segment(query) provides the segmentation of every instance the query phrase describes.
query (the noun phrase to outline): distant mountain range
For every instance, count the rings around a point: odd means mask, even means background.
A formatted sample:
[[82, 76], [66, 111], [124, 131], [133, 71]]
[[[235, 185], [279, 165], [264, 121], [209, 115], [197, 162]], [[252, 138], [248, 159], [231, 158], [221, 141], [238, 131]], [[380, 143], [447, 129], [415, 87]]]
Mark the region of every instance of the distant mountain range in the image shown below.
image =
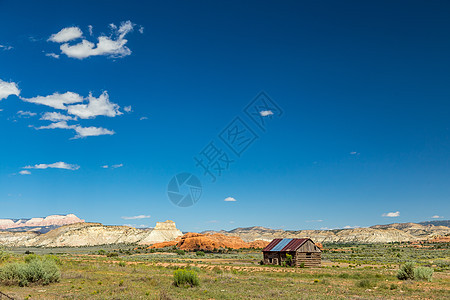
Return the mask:
[[69, 214], [67, 215], [52, 215], [45, 217], [41, 218], [19, 219], [0, 219], [0, 230], [3, 231], [17, 232], [36, 231], [36, 232], [45, 233], [52, 230], [64, 225], [79, 223], [83, 223], [86, 221], [79, 218], [73, 214]]
[[[240, 237], [247, 242], [258, 240], [270, 241], [275, 238], [299, 238], [310, 237], [314, 242], [327, 243], [376, 243], [399, 242], [405, 242], [423, 240], [428, 240], [440, 237], [450, 236], [450, 227], [430, 224], [404, 223], [394, 223], [386, 225], [377, 225], [366, 228], [334, 229], [330, 230], [292, 230], [272, 229], [258, 226], [245, 228], [238, 228], [228, 231], [208, 231], [202, 232], [211, 234], [215, 233], [219, 233], [230, 236], [236, 236]], [[448, 224], [449, 221], [434, 221], [438, 224]]]
[[[88, 223], [72, 214], [67, 215], [55, 215], [43, 218], [21, 219], [0, 219], [0, 246], [32, 246], [55, 247], [70, 246], [74, 247], [124, 243], [149, 244], [172, 241], [183, 234], [177, 229], [173, 221], [158, 222], [154, 229], [138, 229], [126, 226], [108, 226], [97, 223]], [[257, 226], [245, 228], [238, 228], [228, 231], [206, 231], [201, 233], [213, 234], [218, 233], [228, 236], [234, 236], [239, 237], [246, 242], [253, 242], [257, 240], [270, 241], [275, 238], [301, 238], [310, 237], [314, 242], [327, 243], [371, 243], [404, 242], [427, 240], [445, 237], [450, 238], [450, 220], [445, 220], [416, 223], [396, 223], [384, 225], [377, 225], [366, 228], [357, 228], [322, 230], [291, 230], [273, 229]]]

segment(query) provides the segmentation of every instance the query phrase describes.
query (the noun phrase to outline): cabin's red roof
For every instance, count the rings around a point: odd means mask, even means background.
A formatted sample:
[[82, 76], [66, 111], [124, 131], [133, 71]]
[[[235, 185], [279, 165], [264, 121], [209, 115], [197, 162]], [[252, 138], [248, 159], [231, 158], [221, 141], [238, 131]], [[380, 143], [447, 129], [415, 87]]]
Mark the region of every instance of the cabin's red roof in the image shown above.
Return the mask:
[[266, 246], [263, 250], [264, 251], [275, 251], [286, 252], [295, 251], [299, 249], [307, 240], [310, 240], [308, 238], [298, 239], [293, 238], [295, 239], [275, 239]]

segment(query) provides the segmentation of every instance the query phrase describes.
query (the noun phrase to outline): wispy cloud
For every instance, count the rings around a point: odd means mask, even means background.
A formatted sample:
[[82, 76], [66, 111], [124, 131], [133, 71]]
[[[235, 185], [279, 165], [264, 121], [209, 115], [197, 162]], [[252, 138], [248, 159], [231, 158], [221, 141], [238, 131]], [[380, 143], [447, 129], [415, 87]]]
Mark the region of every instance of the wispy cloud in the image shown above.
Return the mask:
[[323, 222], [323, 220], [319, 219], [317, 220], [306, 220], [305, 222], [309, 223], [316, 222]]
[[73, 170], [77, 170], [81, 167], [75, 164], [68, 164], [64, 162], [55, 162], [57, 163], [49, 164], [37, 164], [33, 166], [30, 165], [28, 166], [23, 167], [23, 169], [46, 169], [51, 168], [60, 169]]
[[430, 218], [434, 219], [438, 219], [445, 218], [443, 216], [435, 215]]
[[0, 45], [0, 50], [6, 51], [14, 49], [13, 48], [13, 47], [8, 45]]
[[23, 170], [18, 173], [21, 175], [30, 175], [31, 173], [31, 172], [27, 170]]
[[234, 198], [232, 197], [228, 197], [224, 199], [224, 201], [229, 202], [234, 202], [238, 201]]
[[59, 59], [60, 55], [53, 53], [46, 53], [45, 55], [48, 57], [53, 57], [51, 58]]
[[[135, 25], [130, 21], [126, 21], [121, 23], [119, 27], [113, 24], [110, 24], [111, 33], [109, 36], [103, 35], [99, 36], [96, 44], [83, 38], [79, 43], [72, 45], [66, 42], [82, 38], [83, 34], [79, 27], [72, 27], [64, 28], [59, 32], [50, 36], [49, 41], [61, 43], [60, 49], [62, 53], [71, 58], [84, 59], [93, 56], [106, 56], [115, 58], [119, 58], [127, 56], [131, 54], [131, 50], [126, 45], [128, 40], [124, 37], [134, 29]], [[92, 35], [92, 26], [89, 25], [89, 34]]]
[[121, 164], [117, 164], [109, 166], [110, 165], [104, 165], [101, 167], [106, 169], [109, 168], [114, 169], [118, 168], [123, 167], [123, 166], [122, 162]]
[[138, 119], [142, 121], [143, 120], [147, 120], [149, 118], [147, 117], [140, 117], [142, 118]]
[[149, 215], [138, 215], [136, 216], [122, 216], [121, 218], [125, 220], [131, 220], [142, 219], [151, 218], [151, 216]]
[[37, 115], [38, 114], [28, 111], [24, 111], [20, 110], [16, 113], [21, 117], [26, 118], [32, 117]]
[[79, 125], [69, 125], [68, 126], [67, 121], [62, 121], [53, 123], [50, 124], [45, 126], [35, 127], [36, 130], [51, 129], [70, 129], [74, 130], [77, 134], [71, 139], [76, 139], [88, 137], [93, 136], [110, 135], [114, 135], [115, 133], [114, 131], [110, 130], [100, 127], [83, 127]]
[[66, 115], [56, 112], [45, 112], [40, 119], [41, 120], [45, 120], [55, 122], [62, 121], [77, 120], [77, 118], [75, 117], [70, 116]]
[[400, 212], [398, 211], [394, 212], [383, 213], [382, 216], [385, 217], [398, 217], [400, 216]]
[[275, 114], [270, 110], [266, 110], [264, 111], [260, 111], [260, 115], [264, 117], [269, 116]]
[[132, 112], [132, 107], [130, 106], [126, 106], [125, 108], [124, 106], [124, 111], [128, 113]]
[[5, 99], [6, 99], [8, 96], [13, 95], [19, 96], [20, 92], [20, 91], [16, 83], [12, 82], [7, 82], [0, 79], [0, 100]]

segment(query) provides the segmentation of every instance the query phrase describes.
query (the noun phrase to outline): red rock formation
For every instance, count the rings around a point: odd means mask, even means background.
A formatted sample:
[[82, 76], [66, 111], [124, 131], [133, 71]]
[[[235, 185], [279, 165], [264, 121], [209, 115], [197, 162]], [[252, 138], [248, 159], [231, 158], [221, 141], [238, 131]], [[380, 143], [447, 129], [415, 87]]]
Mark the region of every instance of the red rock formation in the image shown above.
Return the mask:
[[168, 242], [158, 243], [153, 245], [148, 248], [150, 249], [161, 248], [175, 246], [183, 250], [191, 251], [196, 250], [210, 251], [215, 249], [228, 248], [234, 249], [251, 248], [262, 248], [268, 245], [269, 242], [265, 241], [257, 240], [253, 242], [244, 242], [241, 238], [233, 236], [226, 236], [222, 234], [208, 234], [190, 233], [186, 233], [186, 234], [174, 241]]

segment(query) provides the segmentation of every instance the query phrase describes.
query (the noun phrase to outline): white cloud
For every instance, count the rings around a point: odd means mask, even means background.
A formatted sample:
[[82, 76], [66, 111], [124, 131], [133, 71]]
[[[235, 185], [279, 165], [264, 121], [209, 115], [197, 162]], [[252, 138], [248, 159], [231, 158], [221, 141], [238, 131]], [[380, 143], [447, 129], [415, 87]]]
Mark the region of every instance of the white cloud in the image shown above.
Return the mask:
[[135, 216], [131, 216], [129, 217], [125, 216], [121, 217], [122, 219], [127, 220], [143, 219], [147, 218], [151, 218], [151, 216], [149, 215], [139, 215]]
[[128, 41], [124, 38], [128, 33], [132, 31], [135, 25], [130, 21], [122, 22], [118, 29], [115, 24], [109, 24], [112, 31], [111, 37], [103, 35], [98, 38], [98, 42], [95, 44], [85, 39], [83, 39], [79, 44], [71, 45], [65, 43], [60, 46], [61, 51], [66, 55], [73, 58], [82, 59], [92, 56], [99, 56], [103, 55], [118, 58], [127, 56], [131, 54], [131, 50], [125, 46]]
[[306, 220], [305, 222], [309, 223], [314, 222], [323, 222], [323, 220], [319, 219], [317, 220]]
[[14, 48], [12, 46], [6, 45], [0, 45], [0, 49], [6, 51], [11, 50]]
[[36, 115], [37, 114], [29, 111], [23, 111], [21, 110], [17, 112], [18, 115], [25, 118], [28, 118]]
[[353, 226], [347, 225], [342, 228], [347, 229], [351, 229], [358, 228], [361, 226]]
[[46, 126], [44, 126], [36, 127], [37, 130], [48, 129], [74, 129], [77, 127], [74, 125], [68, 125], [66, 121], [61, 121], [53, 123], [52, 123]]
[[57, 33], [56, 34], [52, 34], [48, 40], [53, 42], [62, 43], [77, 39], [82, 37], [82, 31], [77, 27], [66, 27], [68, 28], [64, 28]]
[[236, 202], [236, 199], [232, 197], [228, 197], [224, 199], [224, 201], [229, 202]]
[[123, 164], [114, 164], [116, 165], [112, 165], [111, 168], [109, 165], [105, 165], [101, 167], [105, 169], [110, 168], [114, 169], [118, 168], [123, 167]]
[[63, 109], [63, 110], [67, 109], [66, 105], [78, 103], [83, 102], [83, 97], [76, 93], [71, 92], [67, 92], [63, 94], [60, 94], [56, 92], [54, 94], [46, 96], [39, 96], [31, 98], [21, 98], [23, 101], [31, 103], [45, 105], [57, 109]]
[[62, 169], [73, 170], [77, 170], [81, 167], [75, 164], [68, 164], [64, 162], [55, 162], [57, 163], [49, 164], [37, 164], [33, 166], [26, 166], [22, 168], [27, 169], [44, 169], [51, 168]]
[[77, 134], [74, 138], [74, 139], [83, 138], [91, 136], [111, 135], [114, 135], [115, 133], [114, 131], [110, 130], [100, 127], [85, 127], [77, 126], [74, 128], [77, 133]]
[[55, 122], [62, 121], [77, 120], [77, 118], [75, 117], [69, 116], [56, 112], [45, 112], [40, 119], [41, 120], [45, 120]]
[[393, 212], [383, 213], [382, 216], [385, 217], [398, 217], [400, 216], [400, 212], [398, 210], [397, 212]]
[[264, 111], [260, 111], [260, 115], [264, 117], [267, 116], [273, 115], [273, 112], [271, 110], [268, 110]]
[[53, 53], [46, 53], [45, 55], [48, 57], [53, 57], [51, 58], [59, 59], [60, 55]]
[[435, 215], [430, 218], [435, 219], [445, 218], [443, 216]]
[[68, 126], [67, 121], [62, 121], [58, 122], [52, 123], [51, 124], [44, 126], [36, 127], [34, 128], [38, 130], [47, 129], [74, 129], [77, 134], [71, 139], [76, 139], [83, 138], [91, 136], [112, 135], [116, 134], [115, 133], [114, 131], [110, 130], [100, 127], [83, 127], [79, 125], [69, 125]]
[[142, 26], [140, 26], [139, 31], [142, 35], [144, 32], [144, 27]]
[[132, 112], [132, 107], [130, 106], [126, 106], [125, 108], [124, 106], [124, 111], [128, 113]]
[[87, 104], [83, 104], [71, 105], [67, 107], [68, 113], [79, 117], [83, 119], [88, 119], [93, 118], [97, 116], [104, 116], [113, 117], [123, 114], [119, 110], [119, 105], [110, 102], [108, 93], [105, 91], [97, 98], [93, 97], [92, 94], [89, 94], [88, 99], [89, 102]]
[[[46, 96], [39, 96], [31, 98], [21, 98], [23, 101], [31, 103], [45, 105], [56, 109], [67, 110], [69, 114], [85, 119], [95, 118], [97, 116], [104, 116], [113, 117], [123, 114], [119, 110], [120, 106], [109, 101], [109, 96], [106, 90], [97, 98], [90, 93], [88, 97], [84, 98], [77, 93], [69, 92], [62, 94], [56, 93]], [[87, 103], [83, 102], [87, 101]]]
[[93, 34], [93, 26], [92, 25], [88, 25], [88, 30], [91, 37]]
[[353, 151], [349, 153], [351, 154], [349, 155], [359, 155], [361, 154], [355, 151]]
[[147, 117], [140, 117], [142, 118], [138, 119], [142, 121], [143, 120], [147, 120], [149, 118]]
[[18, 173], [21, 175], [30, 175], [31, 173], [31, 172], [27, 170], [23, 170]]
[[20, 91], [17, 86], [16, 83], [12, 82], [6, 82], [0, 79], [0, 100], [5, 99], [9, 96], [12, 95], [14, 95], [19, 96], [20, 92]]

